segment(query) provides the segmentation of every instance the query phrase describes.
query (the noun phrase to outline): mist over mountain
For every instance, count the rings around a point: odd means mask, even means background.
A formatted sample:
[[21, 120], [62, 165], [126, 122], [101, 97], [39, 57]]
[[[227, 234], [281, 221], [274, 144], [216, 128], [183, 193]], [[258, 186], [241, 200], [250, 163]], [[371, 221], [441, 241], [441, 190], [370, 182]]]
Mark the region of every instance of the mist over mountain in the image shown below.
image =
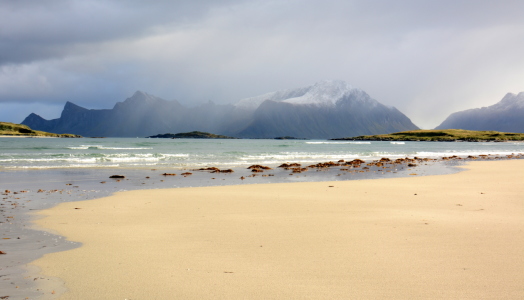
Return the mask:
[[232, 106], [223, 105], [217, 106], [212, 103], [207, 103], [195, 108], [188, 108], [182, 105], [177, 100], [168, 101], [137, 90], [134, 95], [123, 102], [119, 102], [111, 109], [87, 109], [67, 101], [65, 105], [60, 118], [51, 120], [46, 120], [34, 113], [30, 114], [22, 123], [31, 124], [37, 128], [46, 128], [54, 132], [77, 132], [81, 136], [112, 137], [143, 137], [162, 133], [191, 131], [195, 130], [206, 131], [219, 128], [224, 114], [232, 109]]
[[506, 94], [501, 101], [493, 105], [486, 107], [471, 109], [453, 113], [435, 129], [462, 129], [471, 130], [513, 132], [524, 133], [524, 91], [517, 95], [512, 93]]
[[[272, 93], [257, 97], [242, 100], [236, 105], [243, 107], [257, 107], [253, 114], [253, 121], [244, 129], [237, 134], [242, 137], [258, 137], [267, 138], [286, 135], [298, 137], [313, 138], [331, 138], [375, 134], [372, 132], [393, 132], [418, 129], [409, 119], [394, 107], [388, 107], [373, 99], [361, 89], [355, 88], [343, 81], [323, 81], [309, 87]], [[252, 103], [262, 103], [257, 106]]]
[[418, 129], [408, 118], [394, 107], [388, 107], [371, 98], [368, 94], [342, 81], [322, 81], [311, 86], [274, 92], [241, 100], [234, 105], [220, 105], [209, 102], [189, 109], [176, 101], [169, 101], [138, 91], [134, 95], [123, 102], [119, 102], [111, 109], [87, 109], [67, 101], [60, 119], [46, 120], [32, 112], [22, 123], [34, 129], [58, 133], [71, 133], [87, 136], [128, 137], [141, 137], [155, 135], [161, 133], [174, 133], [192, 131], [202, 131], [243, 138], [273, 138], [279, 136], [292, 136], [302, 138], [316, 138], [321, 139], [373, 134], [379, 134]]

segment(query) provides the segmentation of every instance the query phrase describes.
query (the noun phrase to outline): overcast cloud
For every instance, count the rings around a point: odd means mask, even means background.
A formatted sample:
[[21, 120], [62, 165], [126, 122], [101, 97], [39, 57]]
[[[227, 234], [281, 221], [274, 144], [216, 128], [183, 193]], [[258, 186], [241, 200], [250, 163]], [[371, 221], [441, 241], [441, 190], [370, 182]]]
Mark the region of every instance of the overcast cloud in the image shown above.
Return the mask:
[[339, 0], [219, 1], [132, 1], [2, 0], [0, 4], [0, 120], [19, 123], [32, 111], [46, 118], [57, 118], [66, 100], [88, 108], [109, 108], [140, 90], [169, 100], [176, 99], [185, 104], [196, 104], [210, 100], [219, 103], [232, 103], [244, 98], [282, 89], [306, 86], [325, 79], [340, 79], [364, 90], [381, 103], [395, 106], [421, 128], [434, 128], [454, 111], [491, 105], [497, 102], [507, 93], [524, 91], [524, 1], [443, 0], [439, 1]]

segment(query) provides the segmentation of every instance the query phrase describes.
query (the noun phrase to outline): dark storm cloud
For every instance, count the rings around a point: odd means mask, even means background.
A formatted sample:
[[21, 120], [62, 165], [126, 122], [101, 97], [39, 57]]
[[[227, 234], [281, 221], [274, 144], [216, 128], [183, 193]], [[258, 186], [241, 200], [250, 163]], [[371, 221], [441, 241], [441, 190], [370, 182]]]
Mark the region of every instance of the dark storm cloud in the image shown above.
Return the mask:
[[[280, 89], [304, 86], [325, 79], [341, 79], [363, 89], [379, 101], [397, 107], [421, 127], [437, 126], [450, 112], [493, 104], [509, 92], [523, 92], [524, 62], [524, 21], [521, 16], [524, 6], [523, 1], [409, 1], [358, 0], [344, 1], [281, 0], [277, 1], [84, 1], [48, 0], [44, 1], [1, 1], [0, 6], [0, 105], [10, 102], [9, 110], [15, 109], [17, 103], [53, 103], [54, 107], [68, 100], [90, 108], [108, 108], [139, 90], [165, 98], [194, 103], [210, 100], [223, 103]], [[12, 114], [6, 113], [6, 105], [0, 111], [0, 119]]]
[[[72, 53], [78, 54], [78, 51], [89, 50], [86, 45], [114, 40], [139, 37], [161, 31], [163, 26], [176, 24], [180, 26], [188, 22], [194, 22], [206, 14], [209, 9], [215, 6], [216, 1], [111, 1], [93, 0], [89, 1], [75, 0], [7, 0], [0, 3], [0, 65], [11, 63], [25, 63], [37, 60], [62, 57]], [[221, 1], [222, 5], [231, 1]]]

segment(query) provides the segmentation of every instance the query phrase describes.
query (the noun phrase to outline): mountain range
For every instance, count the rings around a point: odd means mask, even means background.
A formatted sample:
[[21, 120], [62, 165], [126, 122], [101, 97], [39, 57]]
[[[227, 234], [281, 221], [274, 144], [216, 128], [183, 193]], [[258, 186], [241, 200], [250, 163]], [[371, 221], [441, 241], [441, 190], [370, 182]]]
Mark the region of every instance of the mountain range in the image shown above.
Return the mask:
[[511, 132], [524, 133], [524, 92], [517, 94], [509, 93], [505, 95], [501, 101], [493, 105], [486, 107], [471, 109], [453, 113], [440, 124], [436, 129], [460, 129], [484, 131], [494, 131]]
[[117, 102], [112, 109], [86, 109], [70, 102], [66, 103], [59, 119], [47, 120], [34, 113], [30, 114], [22, 123], [34, 129], [58, 133], [71, 133], [84, 136], [111, 137], [142, 137], [165, 133], [172, 133], [192, 131], [202, 131], [242, 138], [272, 138], [280, 136], [291, 136], [301, 138], [324, 139], [351, 136], [379, 134], [418, 129], [407, 117], [395, 108], [386, 106], [373, 99], [364, 91], [354, 87], [343, 81], [322, 81], [310, 86], [279, 91], [241, 100], [235, 104], [218, 105], [210, 102], [194, 107], [186, 107], [175, 100], [169, 101], [138, 91], [131, 97], [122, 102]]

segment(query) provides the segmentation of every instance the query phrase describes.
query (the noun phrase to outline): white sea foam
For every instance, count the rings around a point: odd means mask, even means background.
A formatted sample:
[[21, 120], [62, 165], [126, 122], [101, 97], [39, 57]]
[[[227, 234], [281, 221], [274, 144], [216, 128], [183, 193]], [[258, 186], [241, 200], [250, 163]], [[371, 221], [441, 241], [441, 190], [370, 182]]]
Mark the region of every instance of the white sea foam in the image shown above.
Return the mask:
[[39, 157], [22, 157], [0, 158], [0, 163], [4, 164], [4, 168], [37, 168], [41, 169], [50, 168], [58, 168], [91, 167], [95, 168], [100, 167], [106, 167], [126, 165], [126, 166], [155, 165], [162, 162], [171, 163], [175, 163], [181, 160], [187, 160], [190, 155], [185, 153], [173, 154], [141, 153], [125, 153], [101, 154], [94, 157], [78, 156], [62, 154], [64, 156], [53, 157], [52, 154], [46, 153]]
[[188, 157], [191, 155], [187, 154], [183, 154], [182, 153], [178, 154], [161, 154], [162, 156], [167, 157]]
[[422, 157], [436, 157], [451, 156], [456, 155], [454, 156], [464, 157], [472, 155], [472, 156], [477, 155], [481, 155], [504, 156], [513, 154], [517, 154], [515, 152], [501, 151], [495, 151], [491, 152], [479, 150], [468, 150], [466, 151], [457, 151], [435, 152], [417, 152], [416, 155]]
[[254, 155], [246, 155], [239, 158], [239, 160], [248, 161], [259, 161], [263, 160], [269, 163], [274, 163], [294, 161], [314, 161], [337, 160], [342, 159], [355, 158], [359, 156], [359, 155], [345, 153], [331, 154], [328, 155], [320, 153], [302, 152], [304, 153], [296, 152], [292, 153], [288, 152], [286, 153], [276, 154]]
[[366, 142], [350, 141], [346, 141], [342, 142], [338, 141], [321, 141], [317, 142], [306, 142], [306, 144], [336, 144], [334, 145], [341, 144], [353, 144], [357, 145], [364, 144], [371, 144], [371, 142]]
[[122, 163], [129, 162], [155, 162], [160, 160], [160, 158], [152, 157], [113, 157], [111, 158], [106, 158], [105, 160], [112, 162], [118, 162]]
[[70, 157], [68, 158], [64, 157], [62, 158], [15, 158], [11, 159], [1, 160], [0, 161], [11, 162], [31, 162], [35, 163], [42, 162], [48, 163], [49, 162], [71, 162], [88, 163], [92, 163], [96, 162], [96, 158], [84, 158]]
[[97, 149], [106, 150], [149, 150], [154, 148], [147, 147], [143, 147], [129, 148], [111, 147], [100, 147]]
[[137, 142], [137, 139], [115, 139], [110, 138], [95, 144], [81, 140], [54, 140], [52, 144], [43, 139], [21, 139], [7, 143], [0, 144], [0, 169], [61, 168], [83, 168], [126, 167], [134, 168], [144, 166], [185, 167], [214, 166], [221, 167], [255, 164], [275, 165], [287, 162], [296, 162], [304, 164], [352, 159], [375, 160], [384, 157], [394, 158], [407, 157], [438, 157], [455, 155], [463, 157], [470, 155], [490, 154], [500, 156], [524, 152], [524, 143], [515, 142], [505, 143], [445, 143], [407, 142], [401, 146], [389, 142], [351, 141], [331, 141], [313, 140], [303, 141], [289, 140], [285, 141], [267, 140], [237, 140], [216, 142], [211, 140], [185, 141], [181, 143], [148, 142], [144, 139]]
[[23, 166], [7, 166], [4, 168], [11, 169], [50, 169], [69, 168], [103, 168], [101, 167], [107, 168], [120, 167], [120, 165], [118, 164], [92, 164], [88, 165], [80, 164], [71, 164], [69, 165], [49, 165], [41, 166], [37, 165]]
[[79, 146], [71, 146], [67, 147], [67, 149], [76, 150], [86, 150], [90, 149], [109, 150], [149, 150], [154, 148], [148, 147], [107, 147], [100, 145], [81, 145]]

